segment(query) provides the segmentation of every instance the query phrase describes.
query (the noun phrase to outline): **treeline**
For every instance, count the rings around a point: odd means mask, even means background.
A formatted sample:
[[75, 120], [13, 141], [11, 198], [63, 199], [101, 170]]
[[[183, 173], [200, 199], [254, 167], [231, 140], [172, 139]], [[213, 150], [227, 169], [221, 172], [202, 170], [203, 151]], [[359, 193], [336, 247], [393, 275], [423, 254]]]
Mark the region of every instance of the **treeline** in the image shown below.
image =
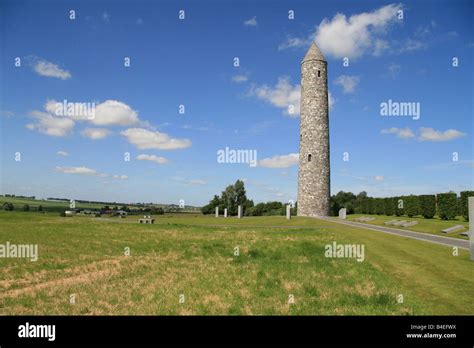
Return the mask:
[[453, 219], [457, 216], [462, 216], [467, 220], [469, 219], [468, 212], [468, 197], [474, 196], [474, 191], [465, 191], [461, 192], [459, 198], [455, 192], [443, 193], [435, 195], [415, 195], [380, 198], [367, 197], [366, 192], [361, 192], [357, 196], [349, 192], [341, 192], [331, 197], [331, 214], [336, 216], [340, 208], [346, 208], [348, 214], [356, 213], [361, 214], [368, 214], [404, 216], [412, 217], [417, 216], [422, 216], [425, 218], [432, 218], [436, 215], [443, 220]]
[[37, 197], [33, 196], [26, 196], [11, 194], [5, 194], [4, 197], [20, 198], [23, 199], [33, 199], [33, 200]]
[[[237, 215], [239, 205], [243, 206], [243, 216], [258, 216], [281, 215], [286, 215], [286, 205], [281, 202], [275, 201], [264, 203], [259, 203], [255, 205], [253, 201], [247, 198], [244, 182], [238, 179], [233, 185], [229, 185], [220, 195], [215, 195], [208, 204], [202, 207], [201, 210], [203, 214], [215, 214], [215, 207], [219, 207], [220, 214], [223, 214], [225, 208], [227, 208], [229, 216]], [[296, 206], [292, 209], [291, 214], [296, 216]]]
[[226, 207], [230, 216], [237, 215], [238, 206], [240, 205], [244, 208], [244, 213], [254, 206], [254, 202], [246, 197], [246, 192], [244, 183], [242, 180], [238, 180], [232, 185], [227, 186], [225, 190], [220, 195], [216, 195], [211, 199], [209, 203], [201, 208], [201, 212], [204, 214], [215, 214], [215, 208], [218, 207], [221, 215]]

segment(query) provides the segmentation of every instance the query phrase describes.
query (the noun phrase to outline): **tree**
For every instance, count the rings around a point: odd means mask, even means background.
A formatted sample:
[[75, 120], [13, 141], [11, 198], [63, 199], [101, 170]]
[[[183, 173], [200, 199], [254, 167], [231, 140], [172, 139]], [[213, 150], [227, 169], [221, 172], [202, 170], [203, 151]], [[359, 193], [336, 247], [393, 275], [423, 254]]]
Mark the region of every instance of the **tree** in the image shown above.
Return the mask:
[[41, 205], [39, 205], [37, 209], [38, 212], [42, 212], [43, 210], [43, 206]]
[[444, 220], [454, 219], [456, 217], [457, 207], [457, 197], [456, 193], [442, 193], [437, 195], [437, 212], [439, 217]]
[[404, 197], [400, 196], [396, 197], [393, 197], [395, 210], [395, 215], [397, 216], [401, 216], [405, 214], [404, 203]]
[[460, 193], [460, 212], [466, 221], [469, 221], [469, 217], [468, 210], [469, 209], [468, 204], [468, 197], [473, 197], [474, 195], [474, 191], [463, 191], [461, 192]]
[[230, 215], [235, 215], [237, 211], [236, 202], [236, 197], [234, 188], [233, 184], [226, 187], [226, 189], [222, 192], [221, 196], [222, 208], [223, 211], [226, 207], [228, 211], [229, 216]]
[[234, 185], [235, 203], [237, 206], [240, 205], [244, 206], [245, 204], [248, 200], [247, 199], [245, 187], [244, 182], [241, 180], [237, 180]]
[[335, 195], [331, 196], [330, 203], [330, 214], [333, 216], [337, 216], [341, 208], [346, 208], [348, 214], [354, 214], [354, 206], [356, 201], [356, 197], [353, 193], [349, 192], [340, 191]]
[[382, 198], [374, 198], [374, 203], [375, 205], [374, 210], [375, 214], [380, 215], [384, 214], [385, 209], [384, 204], [384, 199]]
[[238, 180], [232, 185], [228, 185], [224, 191], [222, 191], [221, 196], [215, 195], [214, 196], [209, 203], [201, 208], [201, 212], [204, 214], [213, 214], [217, 206], [222, 213], [226, 207], [228, 210], [228, 215], [237, 215], [238, 206], [240, 205], [243, 207], [245, 215], [249, 215], [245, 211], [254, 206], [253, 201], [247, 198], [246, 193], [244, 182], [242, 180]]
[[357, 193], [356, 199], [354, 203], [354, 213], [358, 214], [362, 213], [363, 214], [367, 213], [365, 212], [366, 208], [365, 203], [367, 199], [367, 192], [365, 191], [363, 191], [358, 194]]
[[29, 211], [30, 210], [30, 206], [28, 204], [24, 204], [23, 209], [23, 211]]
[[393, 198], [389, 197], [391, 198], [385, 198], [383, 199], [384, 211], [385, 215], [386, 215], [390, 216], [394, 214], [395, 210], [395, 206]]
[[14, 209], [14, 205], [11, 203], [7, 202], [3, 204], [3, 209], [6, 211], [13, 211]]
[[412, 217], [420, 214], [419, 204], [418, 197], [414, 195], [409, 195], [411, 196], [405, 196], [404, 199], [404, 208], [405, 212], [408, 217]]
[[420, 214], [425, 218], [426, 218], [430, 219], [434, 217], [436, 213], [436, 196], [434, 195], [420, 195], [419, 197], [418, 195], [419, 202]]
[[367, 204], [368, 208], [367, 210], [367, 214], [375, 214], [375, 199], [373, 198], [368, 198]]

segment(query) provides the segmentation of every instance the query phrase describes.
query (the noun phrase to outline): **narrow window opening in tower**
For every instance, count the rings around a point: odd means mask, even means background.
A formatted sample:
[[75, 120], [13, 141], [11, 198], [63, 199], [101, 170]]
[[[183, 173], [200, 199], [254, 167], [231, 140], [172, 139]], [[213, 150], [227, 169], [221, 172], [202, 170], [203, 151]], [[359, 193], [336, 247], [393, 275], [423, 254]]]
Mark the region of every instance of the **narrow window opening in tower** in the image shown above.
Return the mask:
[[302, 139], [302, 134], [300, 134], [300, 142]]
[[320, 77], [320, 70], [318, 70], [318, 77]]
[[310, 153], [308, 156], [308, 162], [311, 162], [312, 156]]

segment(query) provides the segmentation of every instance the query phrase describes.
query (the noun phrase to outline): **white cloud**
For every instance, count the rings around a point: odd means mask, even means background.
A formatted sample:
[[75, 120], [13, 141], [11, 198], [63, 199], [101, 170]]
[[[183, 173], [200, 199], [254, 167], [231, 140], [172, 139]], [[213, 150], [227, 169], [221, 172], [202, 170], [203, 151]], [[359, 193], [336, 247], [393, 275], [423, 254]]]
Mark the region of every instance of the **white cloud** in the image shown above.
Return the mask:
[[106, 129], [102, 128], [85, 128], [81, 133], [83, 136], [94, 140], [106, 138], [110, 133], [110, 131]]
[[[78, 167], [65, 167], [57, 166], [55, 169], [56, 172], [68, 174], [72, 174], [90, 176], [98, 176], [96, 177], [104, 178], [109, 177], [109, 174], [101, 173], [94, 169], [89, 168], [84, 166]], [[128, 179], [128, 175], [113, 175], [112, 178], [117, 179], [123, 180]]]
[[283, 43], [278, 46], [278, 50], [284, 50], [290, 48], [299, 48], [308, 46], [311, 44], [312, 40], [311, 38], [307, 39], [305, 39], [294, 37], [287, 37], [287, 40]]
[[343, 88], [343, 92], [347, 94], [353, 93], [358, 84], [360, 79], [357, 76], [341, 75], [334, 81], [334, 84], [341, 86]]
[[420, 127], [420, 135], [418, 140], [423, 141], [429, 141], [440, 142], [452, 140], [465, 136], [466, 134], [461, 132], [457, 130], [451, 129], [444, 131], [438, 131], [432, 128], [428, 128]]
[[[102, 126], [127, 126], [141, 123], [138, 116], [138, 112], [134, 110], [128, 105], [122, 102], [115, 100], [107, 100], [98, 104], [90, 102], [86, 103], [78, 102], [69, 102], [68, 100], [64, 112], [67, 114], [63, 117], [68, 117], [78, 121], [82, 121], [89, 122], [95, 125]], [[48, 100], [44, 106], [45, 110], [52, 115], [57, 115], [58, 106], [60, 110], [64, 109], [63, 102], [59, 102], [55, 100]], [[71, 106], [75, 106], [70, 109], [74, 112], [78, 111], [81, 113], [75, 114], [70, 114], [69, 107]], [[82, 105], [85, 107], [78, 107]]]
[[240, 83], [248, 81], [248, 77], [245, 75], [236, 75], [232, 77], [232, 81], [238, 83]]
[[[284, 110], [284, 114], [288, 115], [291, 117], [297, 117], [300, 112], [300, 84], [292, 85], [289, 81], [289, 77], [280, 77], [276, 85], [272, 87], [265, 85], [254, 87], [250, 90], [250, 94], [275, 106]], [[294, 109], [294, 113], [290, 114], [288, 109], [291, 104]]]
[[397, 137], [402, 138], [414, 138], [415, 136], [414, 132], [409, 128], [408, 127], [404, 128], [391, 127], [391, 128], [386, 129], [382, 129], [381, 132], [383, 134], [395, 134]]
[[71, 75], [69, 71], [61, 69], [58, 65], [55, 64], [42, 59], [37, 59], [33, 64], [33, 68], [35, 72], [42, 76], [58, 78], [64, 80], [70, 79]]
[[120, 133], [125, 137], [126, 137], [128, 142], [134, 145], [139, 149], [155, 149], [168, 150], [181, 149], [189, 147], [193, 143], [188, 139], [183, 139], [171, 138], [168, 134], [157, 131], [151, 131], [146, 129], [140, 128], [130, 128]]
[[192, 179], [187, 182], [191, 185], [205, 185], [208, 183], [204, 180], [198, 179]]
[[[283, 109], [283, 113], [291, 117], [298, 117], [300, 113], [300, 107], [301, 93], [299, 84], [292, 85], [290, 82], [288, 77], [280, 77], [276, 85], [273, 87], [266, 85], [256, 86], [252, 86], [248, 94], [250, 96], [254, 96], [276, 107]], [[328, 103], [330, 111], [333, 107], [336, 101], [328, 90]], [[294, 108], [293, 113], [289, 113], [289, 107], [291, 104]]]
[[36, 130], [44, 134], [51, 136], [62, 137], [68, 135], [72, 130], [75, 124], [71, 119], [63, 117], [55, 117], [47, 113], [38, 111], [32, 111], [29, 115], [36, 119], [36, 122], [27, 124], [26, 127], [31, 130]]
[[55, 171], [68, 174], [89, 175], [90, 176], [95, 176], [99, 174], [96, 170], [87, 167], [81, 166], [83, 167], [63, 167], [57, 166]]
[[57, 155], [65, 157], [69, 156], [68, 152], [61, 150], [59, 151], [57, 151]]
[[207, 181], [200, 179], [188, 179], [178, 176], [174, 176], [170, 178], [170, 179], [176, 182], [186, 185], [195, 185], [193, 186], [200, 185], [206, 185], [207, 183]]
[[95, 115], [91, 122], [96, 125], [106, 126], [115, 125], [126, 126], [135, 124], [139, 123], [138, 113], [126, 104], [119, 101], [113, 100], [107, 100], [102, 103], [98, 104], [95, 109]]
[[110, 21], [111, 15], [109, 13], [105, 12], [102, 14], [102, 18], [106, 23], [110, 23]]
[[385, 40], [380, 39], [376, 39], [374, 44], [373, 53], [374, 56], [380, 56], [387, 51], [390, 47], [389, 43]]
[[382, 181], [384, 180], [384, 176], [379, 175], [375, 175], [377, 176], [374, 176], [374, 180], [377, 181]]
[[333, 98], [330, 91], [328, 91], [328, 104], [329, 110], [332, 110], [336, 101], [335, 98]]
[[399, 44], [398, 53], [402, 53], [414, 51], [426, 48], [428, 47], [428, 44], [424, 41], [419, 40], [417, 39], [407, 38]]
[[0, 116], [4, 117], [9, 118], [14, 116], [14, 113], [12, 111], [6, 110], [0, 110]]
[[247, 26], [252, 26], [256, 27], [258, 24], [256, 18], [256, 16], [255, 16], [251, 18], [245, 21], [244, 20], [244, 25]]
[[168, 160], [166, 158], [154, 155], [142, 154], [141, 154], [136, 157], [137, 160], [143, 160], [150, 161], [154, 162], [158, 164], [164, 164], [168, 163]]
[[[420, 127], [419, 130], [420, 134], [417, 138], [417, 140], [422, 141], [427, 141], [440, 142], [453, 140], [467, 135], [457, 130], [451, 129], [444, 131], [439, 131], [432, 128]], [[414, 138], [415, 134], [409, 127], [401, 128], [391, 127], [393, 128], [383, 129], [381, 131], [382, 134], [394, 134], [400, 138]]]
[[260, 167], [273, 168], [287, 168], [298, 164], [299, 160], [299, 154], [297, 153], [291, 153], [287, 155], [279, 155], [268, 158], [263, 159], [258, 161], [258, 166]]
[[343, 14], [339, 13], [334, 16], [332, 20], [324, 19], [317, 28], [315, 39], [318, 45], [323, 52], [337, 58], [347, 57], [352, 58], [356, 58], [368, 53], [379, 55], [389, 46], [381, 37], [388, 31], [390, 25], [398, 21], [397, 16], [397, 11], [403, 8], [401, 4], [390, 4], [371, 12], [365, 12], [353, 15], [348, 18]]
[[387, 70], [388, 68], [388, 74], [392, 79], [396, 79], [399, 75], [401, 70], [401, 66], [398, 64], [392, 62], [392, 63], [389, 64]]

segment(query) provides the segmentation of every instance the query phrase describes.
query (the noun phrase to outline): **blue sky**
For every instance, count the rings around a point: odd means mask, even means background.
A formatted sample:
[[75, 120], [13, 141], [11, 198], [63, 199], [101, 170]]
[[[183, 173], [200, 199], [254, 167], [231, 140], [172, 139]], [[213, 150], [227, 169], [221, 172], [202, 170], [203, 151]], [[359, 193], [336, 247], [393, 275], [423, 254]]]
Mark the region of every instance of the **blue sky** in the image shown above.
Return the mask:
[[[311, 42], [315, 40], [328, 60], [330, 96], [331, 192], [365, 190], [372, 196], [432, 193], [473, 189], [473, 29], [470, 17], [474, 9], [470, 1], [412, 1], [405, 3], [382, 1], [253, 1], [4, 1], [0, 4], [1, 18], [1, 192], [48, 197], [134, 202], [178, 203], [181, 198], [189, 205], [202, 205], [236, 179], [245, 179], [249, 197], [257, 201], [296, 199], [299, 108], [300, 62]], [[259, 162], [255, 168], [243, 163], [217, 163], [217, 151], [224, 148], [256, 150]], [[389, 100], [420, 105], [420, 119], [408, 116], [380, 116], [380, 104]], [[82, 115], [58, 115], [54, 110], [55, 103], [65, 101], [76, 103], [95, 103], [94, 120], [88, 120]], [[288, 105], [295, 106], [295, 114], [288, 114]], [[124, 57], [130, 57], [130, 67], [124, 66]], [[184, 10], [185, 19], [178, 19], [179, 10]], [[16, 57], [21, 58], [21, 66], [15, 66]], [[185, 113], [179, 114], [179, 105], [184, 105]], [[349, 58], [349, 66], [342, 65], [345, 57]], [[70, 10], [75, 10], [75, 19], [70, 19]], [[458, 67], [453, 66], [453, 58], [458, 58]], [[348, 152], [349, 160], [343, 161], [344, 152]], [[294, 11], [294, 19], [289, 18], [289, 10]], [[237, 56], [240, 66], [233, 66]], [[124, 161], [127, 151], [131, 161]]]

